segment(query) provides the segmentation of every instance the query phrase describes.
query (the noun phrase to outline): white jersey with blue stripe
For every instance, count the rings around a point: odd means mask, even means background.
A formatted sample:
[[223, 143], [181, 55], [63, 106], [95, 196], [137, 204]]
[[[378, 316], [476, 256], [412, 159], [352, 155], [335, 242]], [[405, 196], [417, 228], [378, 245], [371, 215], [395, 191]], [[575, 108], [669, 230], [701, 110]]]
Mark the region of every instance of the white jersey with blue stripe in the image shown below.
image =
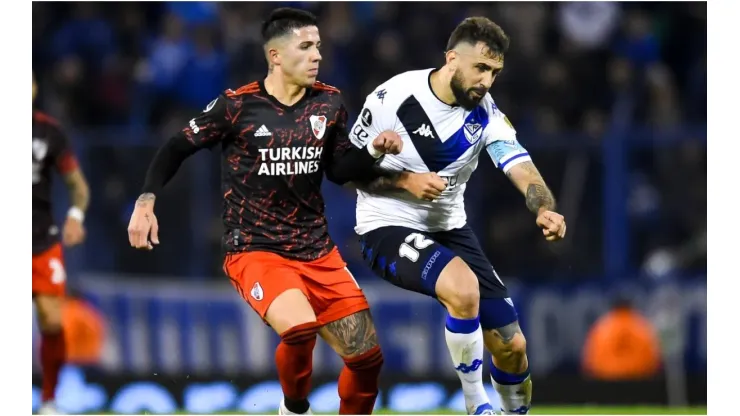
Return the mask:
[[358, 192], [356, 212], [357, 219], [356, 232], [361, 235], [383, 226], [402, 226], [426, 232], [446, 231], [462, 227], [466, 222], [464, 195], [466, 184], [477, 165], [480, 153], [486, 149], [496, 165], [505, 172], [517, 164], [531, 160], [526, 150], [518, 143], [515, 130], [505, 116], [497, 107], [489, 93], [482, 99], [478, 107], [470, 112], [459, 106], [451, 106], [438, 99], [431, 90], [430, 78], [433, 68], [399, 74], [378, 87], [368, 96], [359, 117], [350, 131], [350, 140], [358, 147], [364, 146], [383, 131], [393, 130], [403, 138], [403, 150], [399, 155], [385, 155], [379, 165], [382, 169], [392, 172], [408, 171], [417, 173], [434, 172], [448, 180], [448, 186], [439, 199], [433, 202], [420, 200], [403, 191], [388, 191], [376, 193]]

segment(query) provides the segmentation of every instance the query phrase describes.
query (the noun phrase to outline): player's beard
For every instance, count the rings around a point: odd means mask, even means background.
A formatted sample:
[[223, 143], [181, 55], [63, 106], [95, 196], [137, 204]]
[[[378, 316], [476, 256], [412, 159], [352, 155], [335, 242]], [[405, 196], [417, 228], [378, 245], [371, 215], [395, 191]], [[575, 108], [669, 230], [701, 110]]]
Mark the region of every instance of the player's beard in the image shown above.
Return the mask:
[[[465, 89], [463, 85], [464, 81], [461, 71], [458, 69], [453, 76], [450, 82], [450, 87], [457, 103], [465, 109], [471, 111], [477, 107], [487, 91], [480, 88], [473, 88]], [[481, 93], [479, 97], [474, 97], [470, 94], [473, 92]]]

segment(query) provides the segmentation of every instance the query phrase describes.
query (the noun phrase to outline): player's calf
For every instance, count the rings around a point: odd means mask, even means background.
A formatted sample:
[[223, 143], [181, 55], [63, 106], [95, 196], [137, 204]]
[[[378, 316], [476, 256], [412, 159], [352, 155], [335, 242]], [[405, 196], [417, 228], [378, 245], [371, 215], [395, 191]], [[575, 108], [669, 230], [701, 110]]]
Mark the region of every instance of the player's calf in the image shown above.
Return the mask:
[[378, 344], [377, 336], [370, 310], [364, 310], [325, 325], [320, 331], [322, 338], [343, 358], [345, 365], [340, 374], [339, 381], [339, 387], [340, 405], [339, 414], [371, 414], [373, 410], [378, 393], [378, 381], [383, 362], [382, 352]]
[[501, 399], [502, 409], [506, 414], [527, 414], [531, 405], [532, 385], [526, 352], [526, 340], [517, 321], [503, 327], [484, 331], [484, 338], [488, 349], [492, 355], [492, 364], [491, 376], [492, 382]]
[[447, 264], [440, 274], [435, 286], [435, 290], [438, 298], [445, 306], [448, 312], [445, 331], [445, 337], [455, 369], [461, 381], [465, 398], [468, 414], [479, 414], [490, 411], [491, 407], [482, 380], [483, 356], [484, 346], [479, 317], [479, 304], [480, 296], [478, 278], [460, 257], [454, 257]]
[[313, 310], [308, 300], [300, 289], [289, 289], [277, 296], [270, 305], [264, 318], [282, 339], [277, 348], [275, 357], [279, 380], [284, 394], [284, 400], [281, 406], [286, 408], [289, 414], [304, 414], [310, 411], [308, 396], [311, 386], [312, 363], [313, 351], [316, 341], [316, 336], [320, 327]]
[[59, 373], [64, 364], [66, 356], [66, 346], [62, 323], [62, 298], [57, 296], [38, 295], [34, 297], [40, 331], [42, 336], [40, 350], [42, 373], [42, 402], [46, 408], [51, 408], [55, 397], [55, 392], [58, 381]]

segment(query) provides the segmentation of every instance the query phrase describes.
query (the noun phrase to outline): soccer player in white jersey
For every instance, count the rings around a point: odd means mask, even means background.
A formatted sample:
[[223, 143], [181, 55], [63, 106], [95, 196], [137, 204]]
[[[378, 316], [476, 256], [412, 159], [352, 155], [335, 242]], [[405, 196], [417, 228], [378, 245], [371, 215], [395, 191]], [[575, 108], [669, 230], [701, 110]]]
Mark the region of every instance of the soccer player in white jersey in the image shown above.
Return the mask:
[[555, 212], [555, 200], [528, 153], [517, 140], [516, 132], [507, 118], [496, 106], [488, 91], [502, 69], [509, 40], [501, 28], [485, 17], [472, 17], [464, 20], [452, 33], [447, 46], [445, 65], [440, 68], [406, 72], [391, 78], [368, 96], [362, 111], [351, 131], [350, 138], [357, 147], [366, 146], [372, 155], [371, 139], [384, 130], [395, 130], [404, 140], [403, 151], [397, 155], [376, 155], [378, 168], [388, 173], [384, 177], [358, 187], [356, 232], [360, 235], [364, 257], [374, 272], [393, 284], [438, 299], [448, 311], [445, 333], [453, 364], [462, 383], [468, 414], [489, 414], [493, 412], [482, 382], [483, 345], [492, 353], [491, 379], [501, 399], [501, 410], [508, 414], [527, 414], [531, 401], [531, 385], [524, 337], [518, 323], [517, 313], [504, 285], [485, 256], [473, 232], [467, 224], [463, 196], [467, 181], [477, 166], [479, 154], [485, 150], [493, 161], [525, 196], [526, 206], [536, 217], [535, 222], [549, 242], [565, 237], [566, 227], [563, 216]]

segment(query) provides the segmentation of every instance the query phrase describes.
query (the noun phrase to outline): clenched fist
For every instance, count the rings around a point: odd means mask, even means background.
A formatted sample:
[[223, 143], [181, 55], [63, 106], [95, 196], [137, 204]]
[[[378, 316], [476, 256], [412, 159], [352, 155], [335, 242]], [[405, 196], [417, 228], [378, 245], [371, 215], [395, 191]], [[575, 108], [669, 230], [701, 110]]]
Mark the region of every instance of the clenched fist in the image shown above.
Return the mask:
[[155, 199], [153, 194], [142, 194], [137, 201], [129, 223], [128, 230], [129, 242], [133, 248], [151, 250], [159, 243], [158, 236], [158, 224], [157, 219], [154, 213], [154, 201]]
[[400, 153], [403, 148], [403, 142], [400, 136], [394, 131], [388, 130], [381, 133], [373, 140], [372, 145], [377, 152], [384, 154], [390, 154], [395, 155]]
[[556, 241], [564, 238], [566, 231], [566, 224], [563, 216], [553, 211], [541, 210], [537, 217], [536, 221], [537, 225], [541, 228], [547, 241]]
[[429, 201], [435, 201], [447, 187], [447, 181], [433, 172], [422, 173], [402, 172], [398, 179], [400, 187], [413, 195], [417, 198]]

